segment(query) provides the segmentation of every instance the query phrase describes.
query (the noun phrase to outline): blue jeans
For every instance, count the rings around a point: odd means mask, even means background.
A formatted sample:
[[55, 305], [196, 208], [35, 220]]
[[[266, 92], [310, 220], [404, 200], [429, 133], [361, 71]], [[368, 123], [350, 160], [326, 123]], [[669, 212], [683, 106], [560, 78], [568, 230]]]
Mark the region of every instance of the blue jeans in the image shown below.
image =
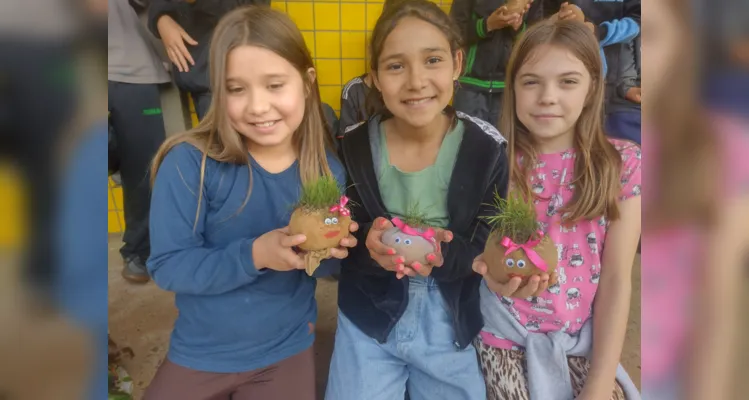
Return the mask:
[[486, 400], [486, 391], [475, 348], [471, 345], [462, 350], [456, 347], [451, 318], [447, 312], [445, 303], [435, 281], [431, 277], [410, 280], [408, 307], [389, 335], [386, 342], [382, 344], [362, 332], [339, 310], [335, 345], [331, 363], [325, 400], [403, 400], [407, 389], [411, 400], [430, 400], [439, 399], [462, 400]]
[[627, 140], [637, 143], [639, 146], [641, 143], [641, 114], [639, 110], [637, 111], [624, 111], [611, 113], [606, 116], [605, 126], [606, 132], [610, 137]]

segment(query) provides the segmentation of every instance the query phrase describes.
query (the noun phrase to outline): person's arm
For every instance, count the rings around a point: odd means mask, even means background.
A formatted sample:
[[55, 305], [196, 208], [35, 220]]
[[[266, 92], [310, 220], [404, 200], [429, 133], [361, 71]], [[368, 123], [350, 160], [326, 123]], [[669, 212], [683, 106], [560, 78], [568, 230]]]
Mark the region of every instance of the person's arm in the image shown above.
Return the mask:
[[162, 39], [159, 32], [157, 25], [159, 18], [165, 15], [169, 16], [176, 21], [178, 21], [180, 13], [184, 13], [186, 9], [191, 5], [186, 2], [182, 1], [156, 0], [149, 0], [148, 17], [148, 21], [147, 25], [149, 29], [156, 38]]
[[737, 360], [735, 356], [740, 328], [737, 322], [741, 320], [740, 299], [745, 280], [741, 279], [746, 270], [746, 256], [749, 256], [749, 218], [749, 192], [737, 197], [730, 197], [720, 203], [718, 218], [705, 244], [705, 264], [702, 268], [695, 298], [701, 299], [696, 303], [695, 320], [700, 322], [691, 329], [694, 334], [692, 350], [683, 393], [688, 393], [688, 399], [693, 400], [710, 398], [721, 399], [730, 397], [734, 367]]
[[620, 55], [619, 60], [620, 65], [619, 78], [616, 88], [617, 94], [619, 97], [640, 104], [639, 95], [629, 91], [635, 88], [639, 88], [637, 69], [635, 56], [635, 43], [633, 41], [623, 49]]
[[[206, 220], [207, 200], [204, 187], [200, 187], [200, 177], [201, 153], [188, 145], [179, 145], [168, 153], [159, 169], [153, 188], [150, 215], [151, 256], [147, 263], [149, 273], [156, 284], [163, 289], [177, 293], [213, 295], [227, 292], [252, 282], [265, 272], [256, 269], [253, 259], [253, 244], [256, 238], [241, 238], [221, 247], [208, 247], [203, 236]], [[198, 209], [198, 195], [202, 190], [203, 195]], [[209, 183], [210, 175], [206, 173], [205, 181]]]
[[619, 203], [620, 219], [611, 223], [606, 238], [602, 261], [600, 281], [594, 303], [593, 324], [593, 345], [590, 370], [584, 388], [578, 399], [592, 400], [609, 398], [614, 388], [616, 371], [619, 364], [628, 320], [632, 288], [632, 267], [641, 230], [641, 196], [636, 196]]
[[479, 17], [474, 15], [473, 11], [475, 0], [454, 0], [450, 9], [450, 15], [461, 31], [465, 47], [469, 47], [486, 38], [489, 32], [487, 25], [487, 21], [488, 17]]
[[618, 204], [620, 218], [611, 222], [605, 237], [601, 262], [601, 275], [593, 306], [593, 342], [590, 368], [584, 387], [577, 400], [593, 400], [609, 398], [614, 389], [616, 372], [619, 364], [625, 336], [630, 306], [632, 287], [632, 269], [641, 232], [641, 162], [635, 155], [638, 146], [630, 145], [620, 152], [629, 156], [622, 166], [622, 181], [627, 183], [622, 187]]
[[624, 9], [623, 15], [621, 19], [614, 19], [600, 23], [596, 28], [596, 33], [599, 39], [601, 47], [619, 43], [625, 43], [634, 39], [640, 32], [641, 7], [640, 0], [625, 0], [623, 5]]
[[497, 191], [503, 199], [507, 196], [509, 177], [509, 164], [506, 152], [502, 149], [499, 159], [492, 172], [488, 187], [483, 195], [482, 201], [477, 213], [468, 229], [463, 232], [453, 232], [453, 239], [448, 243], [442, 243], [441, 248], [444, 261], [442, 266], [433, 268], [431, 274], [437, 281], [450, 281], [460, 279], [473, 274], [472, 263], [475, 257], [482, 253], [490, 232], [490, 226], [483, 217], [490, 216], [495, 212], [492, 205]]

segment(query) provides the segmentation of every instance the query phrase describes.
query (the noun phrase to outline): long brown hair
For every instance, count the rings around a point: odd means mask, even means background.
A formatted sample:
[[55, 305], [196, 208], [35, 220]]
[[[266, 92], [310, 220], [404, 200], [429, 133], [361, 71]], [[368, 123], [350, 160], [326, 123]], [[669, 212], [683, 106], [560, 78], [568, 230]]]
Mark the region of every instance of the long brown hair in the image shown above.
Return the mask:
[[678, 47], [672, 61], [672, 66], [659, 85], [663, 89], [655, 93], [645, 92], [646, 101], [657, 106], [643, 109], [656, 111], [646, 112], [646, 120], [650, 123], [656, 144], [653, 154], [646, 145], [646, 155], [651, 154], [659, 161], [651, 166], [657, 187], [649, 188], [643, 208], [645, 228], [687, 222], [707, 224], [714, 220], [716, 209], [715, 193], [719, 193], [718, 180], [714, 177], [719, 176], [716, 134], [710, 131], [706, 114], [699, 101], [699, 79], [701, 71], [697, 50], [694, 44], [701, 35], [697, 25], [692, 23], [693, 8], [673, 0], [665, 0], [666, 4], [679, 25], [679, 34], [685, 44]]
[[[572, 182], [575, 188], [572, 201], [563, 208], [563, 219], [566, 223], [605, 216], [612, 221], [619, 218], [617, 198], [621, 190], [620, 176], [622, 165], [621, 155], [605, 136], [602, 125], [604, 92], [604, 77], [597, 39], [583, 23], [572, 21], [555, 21], [545, 20], [533, 26], [524, 33], [515, 44], [507, 67], [506, 82], [501, 120], [501, 131], [507, 136], [509, 144], [510, 169], [511, 183], [528, 199], [537, 196], [530, 191], [528, 179], [532, 167], [536, 165], [538, 154], [533, 136], [517, 117], [516, 112], [514, 83], [521, 66], [529, 60], [535, 50], [544, 44], [564, 47], [584, 64], [592, 79], [586, 103], [575, 126], [574, 147], [576, 151], [575, 170]], [[522, 162], [517, 162], [518, 155], [522, 155]]]
[[[228, 55], [234, 48], [248, 45], [261, 47], [273, 51], [293, 65], [301, 75], [306, 88], [305, 112], [300, 127], [293, 133], [292, 142], [298, 157], [300, 176], [303, 183], [308, 183], [324, 175], [332, 176], [326, 157], [326, 150], [333, 150], [332, 136], [325, 121], [317, 80], [311, 81], [307, 71], [315, 66], [300, 31], [287, 15], [265, 6], [248, 6], [236, 9], [223, 17], [215, 29], [210, 46], [209, 60], [212, 97], [210, 107], [202, 121], [195, 128], [167, 139], [156, 154], [151, 171], [151, 183], [153, 184], [158, 170], [166, 154], [177, 144], [187, 142], [199, 149], [203, 153], [200, 176], [200, 189], [204, 184], [206, 160], [209, 157], [219, 162], [247, 165], [250, 170], [250, 187], [243, 206], [248, 201], [252, 188], [252, 176], [246, 139], [231, 127], [225, 108], [227, 94], [226, 83], [226, 67]], [[198, 210], [203, 191], [199, 190]]]
[[[454, 62], [457, 53], [461, 51], [462, 43], [460, 32], [455, 23], [439, 6], [429, 0], [392, 0], [386, 6], [377, 21], [370, 40], [370, 68], [372, 74], [377, 74], [379, 60], [383, 50], [384, 43], [389, 35], [403, 18], [410, 17], [417, 18], [429, 23], [440, 29], [447, 39], [450, 46], [451, 53]], [[389, 112], [385, 106], [382, 95], [374, 84], [369, 92], [366, 102], [367, 111], [371, 114], [378, 113], [390, 116]], [[461, 68], [458, 64], [455, 68]]]

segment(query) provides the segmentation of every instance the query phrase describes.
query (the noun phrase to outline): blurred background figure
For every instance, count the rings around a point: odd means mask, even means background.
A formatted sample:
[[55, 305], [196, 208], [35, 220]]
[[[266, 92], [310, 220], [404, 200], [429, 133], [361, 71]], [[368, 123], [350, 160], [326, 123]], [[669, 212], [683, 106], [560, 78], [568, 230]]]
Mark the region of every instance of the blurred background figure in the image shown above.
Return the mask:
[[[0, 216], [2, 236], [18, 238], [0, 244], [0, 395], [11, 399], [68, 400], [105, 398], [106, 345], [103, 340], [107, 322], [106, 293], [106, 216], [105, 171], [106, 131], [102, 127], [105, 116], [104, 99], [104, 46], [107, 36], [107, 4], [102, 0], [8, 0], [0, 3], [0, 168], [5, 175], [10, 164], [18, 173], [17, 180], [3, 181], [0, 190]], [[5, 201], [15, 193], [19, 194], [17, 203]], [[29, 232], [7, 232], [8, 226]], [[17, 218], [18, 224], [7, 223]]]
[[108, 0], [108, 100], [109, 120], [116, 144], [115, 156], [122, 181], [125, 221], [124, 244], [120, 250], [124, 262], [122, 276], [130, 282], [144, 283], [150, 280], [145, 264], [150, 254], [149, 226], [150, 190], [148, 170], [154, 155], [166, 137], [160, 95], [160, 84], [170, 82], [170, 76], [150, 38], [150, 34], [140, 21], [138, 16], [128, 0]]
[[[651, 188], [643, 197], [642, 272], [642, 386], [644, 399], [715, 399], [746, 398], [746, 380], [735, 379], [744, 373], [739, 362], [746, 359], [747, 349], [737, 333], [748, 328], [749, 321], [739, 312], [747, 301], [745, 271], [749, 240], [749, 139], [746, 122], [737, 116], [736, 110], [747, 101], [748, 91], [734, 97], [718, 87], [721, 81], [737, 82], [721, 71], [738, 71], [742, 69], [727, 57], [731, 53], [705, 49], [708, 43], [720, 43], [722, 48], [733, 48], [735, 40], [727, 41], [717, 28], [737, 8], [721, 9], [722, 2], [691, 2], [680, 0], [645, 2], [642, 20], [642, 80], [644, 93], [643, 120], [644, 184]], [[722, 20], [707, 24], [707, 15], [723, 15]], [[702, 101], [699, 96], [704, 88], [709, 95]], [[714, 51], [721, 55], [705, 58]]]
[[191, 94], [199, 121], [206, 114], [210, 106], [211, 96], [208, 75], [208, 57], [210, 41], [213, 31], [221, 17], [232, 10], [243, 5], [270, 5], [270, 0], [137, 0], [140, 4], [150, 3], [148, 25], [151, 32], [163, 41], [165, 51], [173, 64], [172, 71], [175, 83], [180, 90]]

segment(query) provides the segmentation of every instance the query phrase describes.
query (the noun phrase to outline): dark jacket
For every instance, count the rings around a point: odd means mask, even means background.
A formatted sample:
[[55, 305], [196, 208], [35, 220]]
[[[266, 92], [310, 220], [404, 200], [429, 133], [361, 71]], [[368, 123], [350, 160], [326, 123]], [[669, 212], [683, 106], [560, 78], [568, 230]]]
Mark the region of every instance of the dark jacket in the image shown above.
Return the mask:
[[223, 16], [236, 8], [246, 5], [270, 5], [270, 0], [197, 0], [192, 4], [182, 0], [151, 0], [149, 9], [148, 26], [152, 33], [158, 38], [160, 37], [157, 27], [157, 22], [162, 15], [170, 15], [198, 44], [194, 46], [186, 43], [185, 45], [196, 64], [186, 72], [181, 72], [177, 70], [176, 66], [172, 65], [172, 74], [175, 83], [181, 90], [192, 93], [210, 92], [208, 59], [210, 43], [213, 30]]
[[[480, 216], [491, 215], [494, 192], [498, 191], [502, 197], [506, 196], [509, 172], [505, 141], [492, 125], [458, 112], [465, 125], [464, 137], [459, 150], [449, 186], [447, 204], [450, 221], [447, 228], [454, 234], [454, 240], [442, 246], [443, 266], [433, 270], [431, 275], [437, 282], [453, 321], [456, 346], [462, 349], [469, 345], [483, 326], [478, 290], [481, 277], [472, 271], [472, 260], [483, 251], [489, 232], [489, 226]], [[407, 309], [409, 279], [398, 280], [393, 272], [385, 270], [370, 257], [365, 241], [373, 220], [378, 217], [389, 217], [380, 194], [369, 136], [379, 134], [379, 116], [375, 116], [347, 133], [342, 139], [341, 155], [348, 173], [347, 194], [355, 205], [352, 218], [361, 226], [356, 234], [358, 243], [343, 262], [339, 285], [338, 305], [341, 311], [363, 332], [381, 343], [385, 342], [390, 332]]]
[[618, 80], [607, 86], [607, 95], [606, 112], [611, 113], [623, 111], [638, 111], [642, 108], [640, 105], [624, 98], [631, 87], [641, 87], [637, 62], [639, 50], [636, 40], [629, 43], [624, 43], [618, 46], [621, 52], [618, 56], [619, 65], [609, 65], [610, 69], [615, 68], [615, 72]]
[[366, 100], [371, 89], [365, 84], [366, 74], [353, 78], [353, 79], [346, 83], [342, 91], [341, 98], [341, 107], [340, 130], [337, 134], [338, 139], [345, 134], [347, 128], [360, 122], [365, 121], [369, 118], [366, 105]]
[[[525, 27], [516, 32], [510, 27], [489, 32], [487, 28], [487, 18], [497, 9], [507, 2], [503, 0], [455, 0], [452, 4], [450, 11], [451, 16], [461, 30], [466, 54], [463, 75], [459, 80], [462, 86], [469, 89], [487, 92], [502, 92], [504, 88], [505, 70], [511, 54], [513, 43], [516, 37]], [[525, 17], [526, 24], [530, 25], [542, 18], [542, 12], [541, 1], [537, 0], [532, 5]]]

